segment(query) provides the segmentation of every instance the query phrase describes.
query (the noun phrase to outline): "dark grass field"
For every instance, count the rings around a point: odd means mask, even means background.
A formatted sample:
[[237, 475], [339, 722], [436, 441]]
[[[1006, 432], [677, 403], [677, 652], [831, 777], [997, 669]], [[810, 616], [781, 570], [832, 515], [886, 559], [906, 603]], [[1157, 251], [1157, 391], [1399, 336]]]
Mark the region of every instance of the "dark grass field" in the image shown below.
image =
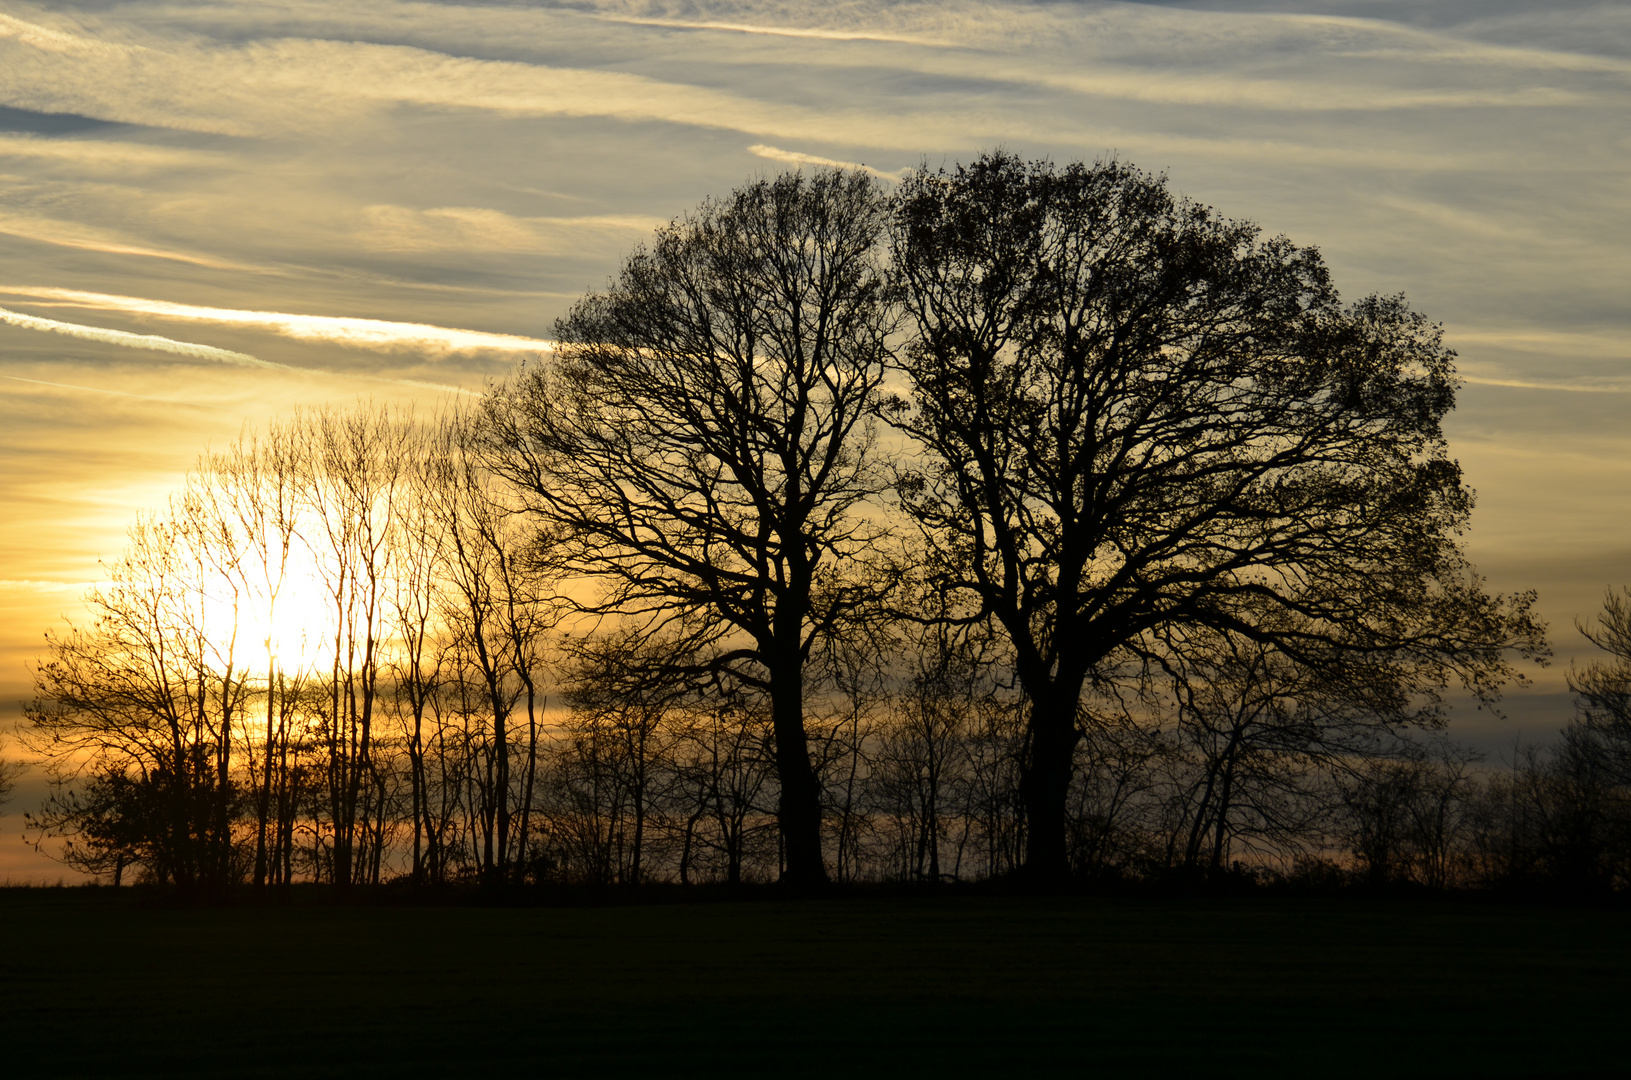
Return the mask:
[[860, 1075], [1624, 1075], [1631, 1066], [1631, 911], [1420, 901], [1262, 897], [1227, 899], [1033, 899], [948, 895], [598, 907], [325, 906], [190, 908], [143, 903], [107, 889], [0, 889], [5, 946], [0, 968], [0, 1076], [147, 1075], [343, 1076]]

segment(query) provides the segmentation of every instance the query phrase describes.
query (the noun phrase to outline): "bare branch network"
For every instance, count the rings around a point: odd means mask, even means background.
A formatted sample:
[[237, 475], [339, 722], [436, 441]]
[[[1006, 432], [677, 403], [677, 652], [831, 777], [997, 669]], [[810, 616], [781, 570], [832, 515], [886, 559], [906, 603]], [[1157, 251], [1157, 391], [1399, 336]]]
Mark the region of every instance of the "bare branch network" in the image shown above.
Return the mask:
[[[1441, 431], [1457, 382], [1438, 329], [1396, 296], [1342, 304], [1317, 253], [1172, 195], [1165, 180], [1116, 161], [1059, 168], [994, 152], [967, 166], [911, 174], [890, 194], [869, 176], [830, 169], [760, 179], [673, 222], [557, 322], [558, 352], [524, 364], [473, 413], [422, 421], [377, 407], [305, 414], [203, 461], [166, 512], [139, 522], [84, 625], [49, 636], [22, 740], [57, 786], [32, 819], [41, 848], [117, 881], [130, 872], [200, 890], [295, 882], [720, 881], [1023, 878], [1050, 887], [1074, 875], [1224, 874], [1315, 866], [1443, 884], [1565, 870], [1531, 825], [1535, 813], [1572, 814], [1568, 786], [1620, 807], [1626, 788], [1624, 604], [1613, 598], [1594, 640], [1617, 659], [1573, 673], [1584, 709], [1563, 753], [1491, 779], [1441, 736], [1446, 693], [1464, 690], [1489, 703], [1548, 647], [1530, 595], [1489, 595], [1460, 546], [1473, 504]], [[1567, 873], [1623, 882], [1626, 851], [1603, 842]]]

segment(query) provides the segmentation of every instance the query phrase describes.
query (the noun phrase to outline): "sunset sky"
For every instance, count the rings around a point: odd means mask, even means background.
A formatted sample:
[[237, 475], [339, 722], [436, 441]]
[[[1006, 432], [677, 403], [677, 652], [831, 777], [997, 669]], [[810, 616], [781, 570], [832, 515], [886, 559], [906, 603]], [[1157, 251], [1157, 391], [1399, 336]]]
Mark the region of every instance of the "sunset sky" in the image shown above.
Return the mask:
[[[753, 176], [805, 162], [862, 164], [887, 181], [909, 167], [955, 163], [994, 146], [1061, 162], [1114, 155], [1168, 175], [1174, 190], [1322, 251], [1344, 296], [1400, 292], [1444, 328], [1466, 382], [1449, 430], [1478, 501], [1468, 548], [1496, 590], [1537, 588], [1561, 659], [1509, 702], [1510, 720], [1458, 714], [1455, 729], [1492, 753], [1519, 731], [1541, 737], [1568, 717], [1563, 670], [1587, 650], [1571, 623], [1596, 611], [1606, 586], [1631, 581], [1631, 5], [1491, 0], [1276, 0], [1204, 3], [643, 3], [493, 4], [334, 2], [24, 4], [0, 1], [0, 725], [13, 724], [46, 628], [72, 616], [137, 512], [158, 507], [202, 449], [304, 404], [407, 399], [430, 411], [544, 348], [556, 317], [658, 225]], [[0, 820], [0, 875], [32, 876], [16, 839], [33, 787]]]

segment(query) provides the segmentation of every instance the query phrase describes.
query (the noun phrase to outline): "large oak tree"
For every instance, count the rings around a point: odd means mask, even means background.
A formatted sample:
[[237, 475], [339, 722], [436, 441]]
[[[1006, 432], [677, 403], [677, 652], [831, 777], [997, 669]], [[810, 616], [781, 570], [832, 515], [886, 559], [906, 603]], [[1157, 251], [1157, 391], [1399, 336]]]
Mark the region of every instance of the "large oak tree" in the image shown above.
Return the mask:
[[890, 330], [885, 278], [878, 259], [887, 206], [873, 181], [861, 174], [819, 171], [760, 180], [668, 226], [629, 258], [609, 289], [583, 297], [557, 325], [558, 350], [551, 361], [530, 364], [491, 397], [492, 464], [522, 489], [562, 572], [592, 576], [599, 590], [576, 598], [581, 612], [610, 615], [674, 635], [676, 657], [711, 657], [711, 672], [762, 691], [770, 698], [788, 883], [807, 887], [826, 879], [820, 839], [820, 792], [804, 723], [806, 668], [814, 643], [836, 631], [873, 589], [855, 570], [876, 529], [859, 507], [880, 488], [871, 423]]
[[1024, 786], [1028, 871], [1047, 880], [1065, 873], [1065, 810], [1084, 686], [1129, 657], [1159, 652], [1161, 628], [1188, 624], [1260, 642], [1296, 662], [1318, 665], [1341, 653], [1399, 659], [1423, 688], [1456, 679], [1489, 694], [1510, 674], [1506, 650], [1545, 647], [1525, 597], [1509, 602], [1484, 593], [1457, 543], [1473, 502], [1446, 447], [1440, 422], [1454, 405], [1456, 375], [1439, 331], [1395, 297], [1342, 306], [1318, 254], [1172, 195], [1163, 180], [1118, 162], [1057, 168], [996, 152], [966, 167], [909, 175], [897, 195], [891, 249], [916, 334], [902, 361], [913, 395], [899, 422], [926, 449], [926, 464], [902, 482], [903, 501], [931, 541], [945, 585], [1004, 628], [1030, 708]]

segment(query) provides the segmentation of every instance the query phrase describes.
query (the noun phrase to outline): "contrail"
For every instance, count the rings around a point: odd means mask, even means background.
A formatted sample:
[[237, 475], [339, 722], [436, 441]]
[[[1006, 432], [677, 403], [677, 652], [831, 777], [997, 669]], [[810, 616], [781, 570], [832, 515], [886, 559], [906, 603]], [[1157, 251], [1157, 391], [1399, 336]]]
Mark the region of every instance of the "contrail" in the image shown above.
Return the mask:
[[43, 380], [33, 379], [17, 376], [5, 375], [0, 378], [30, 384], [142, 400], [195, 408], [217, 408], [217, 406], [205, 405], [173, 399], [86, 386]]
[[0, 308], [0, 322], [24, 328], [61, 334], [72, 337], [127, 347], [154, 350], [201, 359], [212, 360], [240, 366], [288, 370], [297, 370], [243, 353], [154, 335], [147, 335], [64, 322], [23, 314]]
[[899, 183], [910, 169], [904, 168], [894, 171], [884, 171], [862, 163], [839, 160], [787, 150], [764, 144], [756, 144], [748, 147], [748, 152], [760, 157], [795, 165], [814, 165], [864, 171], [882, 179]]
[[1469, 384], [1498, 387], [1579, 393], [1624, 393], [1631, 391], [1631, 387], [1623, 385], [1603, 385], [1551, 383], [1508, 379], [1496, 379], [1465, 375], [1460, 375], [1461, 380]]
[[[155, 350], [195, 358], [219, 361], [235, 365], [323, 377], [353, 379], [448, 392], [465, 396], [482, 397], [482, 393], [447, 384], [362, 373], [334, 372], [266, 361], [249, 354], [152, 335], [144, 335], [47, 319], [14, 312], [0, 307], [0, 323], [127, 347]], [[10, 376], [4, 378], [73, 389], [93, 389]], [[105, 393], [122, 393], [115, 391], [94, 391]]]
[[276, 312], [217, 308], [66, 289], [33, 287], [0, 287], [0, 292], [93, 309], [112, 310], [182, 320], [251, 326], [299, 340], [314, 340], [361, 348], [420, 348], [448, 352], [483, 350], [539, 352], [553, 350], [554, 342], [527, 337], [429, 325], [363, 318], [305, 315]]

